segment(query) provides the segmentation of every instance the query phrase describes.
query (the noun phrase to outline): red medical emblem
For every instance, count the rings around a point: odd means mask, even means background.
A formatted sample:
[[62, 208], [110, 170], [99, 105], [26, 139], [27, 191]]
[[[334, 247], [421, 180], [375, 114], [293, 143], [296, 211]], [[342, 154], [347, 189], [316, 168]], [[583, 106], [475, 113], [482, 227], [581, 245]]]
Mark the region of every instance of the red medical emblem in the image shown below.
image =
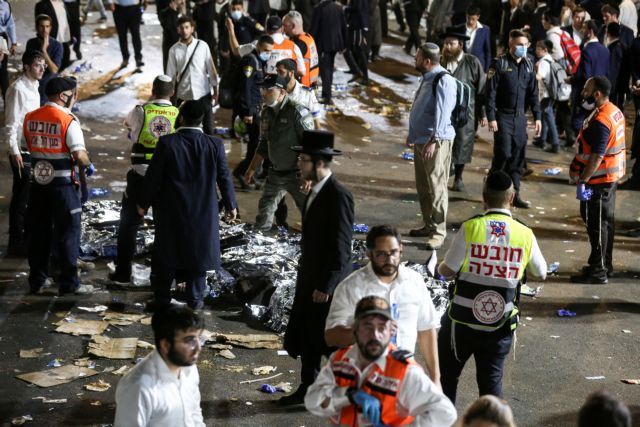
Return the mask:
[[489, 226], [490, 224], [491, 230], [491, 235], [494, 236], [498, 237], [505, 236], [506, 223], [505, 222], [495, 221], [490, 221]]

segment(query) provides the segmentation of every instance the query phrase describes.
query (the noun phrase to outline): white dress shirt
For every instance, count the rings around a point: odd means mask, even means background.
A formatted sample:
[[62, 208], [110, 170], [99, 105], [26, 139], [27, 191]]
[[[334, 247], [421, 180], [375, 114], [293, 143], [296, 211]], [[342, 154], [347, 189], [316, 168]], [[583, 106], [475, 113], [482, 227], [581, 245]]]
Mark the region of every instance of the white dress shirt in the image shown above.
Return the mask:
[[40, 107], [39, 81], [35, 80], [31, 80], [23, 74], [12, 83], [7, 90], [5, 101], [5, 125], [7, 136], [7, 140], [9, 147], [9, 154], [16, 155], [20, 153], [19, 141], [23, 132], [23, 122], [26, 114]]
[[155, 427], [184, 427], [205, 426], [200, 405], [199, 376], [196, 365], [181, 368], [179, 379], [172, 373], [158, 352], [154, 350], [121, 379], [116, 390], [116, 413], [113, 427], [140, 427], [144, 426]]
[[[579, 46], [581, 45], [583, 37], [582, 36], [579, 30], [578, 30], [574, 27], [573, 26], [572, 37], [576, 45]], [[586, 22], [586, 17], [585, 20]]]
[[397, 278], [390, 284], [382, 283], [374, 272], [370, 263], [364, 267], [352, 273], [337, 286], [334, 292], [326, 322], [325, 329], [329, 329], [339, 326], [352, 326], [354, 309], [360, 299], [370, 295], [378, 296], [387, 300], [391, 307], [393, 316], [397, 323], [397, 336], [394, 340], [397, 347], [414, 352], [416, 344], [418, 332], [438, 328], [440, 324], [428, 289], [421, 275], [403, 265], [399, 266]]
[[[143, 107], [142, 105], [136, 105], [129, 113], [124, 123], [125, 127], [129, 129], [128, 137], [132, 144], [135, 144], [138, 140], [145, 117]], [[143, 176], [145, 175], [148, 168], [148, 164], [135, 164], [131, 165], [131, 169]], [[148, 102], [160, 106], [170, 106], [172, 105], [170, 101], [163, 99], [156, 99]]]
[[58, 30], [56, 40], [62, 43], [66, 43], [71, 41], [70, 27], [68, 22], [66, 8], [64, 2], [61, 0], [51, 0], [51, 3], [55, 11], [56, 17], [58, 24]]
[[469, 38], [470, 39], [465, 42], [465, 47], [467, 51], [469, 51], [473, 45], [476, 36], [477, 30], [484, 27], [478, 20], [476, 27], [472, 29], [465, 25], [466, 30], [466, 34]]
[[332, 175], [332, 172], [329, 172], [327, 176], [326, 176], [312, 187], [308, 198], [306, 202], [306, 209], [304, 210], [308, 210], [316, 196], [321, 190], [330, 176]]
[[297, 81], [295, 81], [295, 85], [291, 93], [288, 94], [289, 99], [305, 107], [310, 111], [313, 118], [315, 119], [319, 117], [321, 110], [315, 94], [313, 90], [307, 88], [302, 85]]
[[[179, 76], [182, 75], [179, 85], [176, 90], [176, 97], [182, 100], [197, 100], [207, 95], [216, 90], [218, 82], [217, 74], [210, 51], [208, 44], [204, 41], [193, 38], [190, 44], [185, 44], [179, 41], [170, 48], [167, 66], [167, 73], [176, 83]], [[188, 68], [186, 65], [193, 52], [193, 56]]]
[[[434, 384], [419, 365], [411, 364], [406, 371], [398, 392], [397, 407], [398, 414], [407, 414], [415, 417], [414, 421], [407, 425], [417, 427], [449, 427], [456, 421], [457, 414], [454, 405]], [[305, 406], [311, 413], [338, 421], [342, 409], [350, 405], [346, 392], [347, 387], [337, 387], [331, 364], [334, 354], [320, 372], [315, 381], [308, 389], [305, 398]], [[386, 366], [387, 349], [380, 357], [370, 364], [362, 372], [358, 368], [357, 360], [359, 349], [354, 345], [345, 355], [347, 360], [357, 371], [359, 388], [377, 364], [383, 372]], [[358, 427], [370, 425], [363, 420], [362, 413], [358, 413]], [[322, 404], [328, 397], [329, 403], [325, 409]]]
[[620, 24], [624, 25], [632, 29], [635, 35], [637, 35], [638, 12], [632, 0], [623, 0], [619, 6], [620, 13], [619, 20]]

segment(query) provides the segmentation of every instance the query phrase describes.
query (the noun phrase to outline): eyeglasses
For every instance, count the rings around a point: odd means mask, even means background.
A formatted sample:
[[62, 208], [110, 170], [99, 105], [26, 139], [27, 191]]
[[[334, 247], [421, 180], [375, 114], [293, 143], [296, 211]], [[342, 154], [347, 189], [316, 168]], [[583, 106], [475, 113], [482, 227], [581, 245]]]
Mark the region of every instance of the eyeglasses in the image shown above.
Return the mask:
[[191, 348], [191, 350], [194, 350], [198, 344], [202, 347], [208, 341], [208, 337], [204, 335], [200, 335], [198, 336], [194, 336], [187, 338], [185, 338], [182, 342]]
[[402, 251], [397, 249], [395, 249], [388, 252], [386, 251], [373, 251], [373, 257], [378, 260], [386, 260], [386, 259], [399, 257], [401, 255]]
[[45, 70], [49, 67], [48, 66], [46, 63], [42, 62], [43, 63], [36, 63], [32, 64], [32, 67], [37, 68], [43, 68], [41, 69]]

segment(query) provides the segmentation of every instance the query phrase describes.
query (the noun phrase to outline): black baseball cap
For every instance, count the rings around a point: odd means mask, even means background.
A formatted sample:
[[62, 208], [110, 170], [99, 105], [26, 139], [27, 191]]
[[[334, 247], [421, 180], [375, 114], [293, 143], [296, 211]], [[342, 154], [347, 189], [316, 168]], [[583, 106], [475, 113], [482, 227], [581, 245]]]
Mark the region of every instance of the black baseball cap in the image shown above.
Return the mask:
[[371, 315], [380, 315], [392, 321], [390, 306], [387, 300], [381, 297], [371, 295], [363, 298], [357, 303], [354, 316], [355, 320]]

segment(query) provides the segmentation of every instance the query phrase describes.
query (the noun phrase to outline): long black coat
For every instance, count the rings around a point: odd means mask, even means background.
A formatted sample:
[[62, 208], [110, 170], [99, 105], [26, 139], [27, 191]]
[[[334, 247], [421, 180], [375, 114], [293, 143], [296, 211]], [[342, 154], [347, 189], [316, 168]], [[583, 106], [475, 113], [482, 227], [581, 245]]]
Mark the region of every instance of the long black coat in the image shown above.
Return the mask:
[[352, 270], [350, 261], [351, 256], [352, 229], [354, 217], [354, 204], [352, 194], [331, 175], [306, 212], [303, 208], [303, 225], [301, 245], [301, 256], [299, 264], [295, 298], [284, 341], [284, 347], [292, 357], [296, 357], [303, 352], [329, 355], [329, 350], [324, 339], [325, 320], [328, 314], [331, 299], [325, 303], [313, 303], [312, 298], [313, 291], [318, 290], [324, 293], [333, 294], [335, 288]]
[[201, 130], [186, 128], [160, 138], [157, 144], [153, 158], [145, 176], [145, 199], [141, 201], [141, 207], [147, 208], [152, 203], [155, 226], [153, 264], [173, 267], [193, 272], [202, 272], [220, 268], [219, 225], [219, 210], [216, 183], [220, 191], [225, 209], [231, 210], [237, 207], [233, 184], [227, 164], [224, 146], [221, 140], [204, 134]]
[[343, 6], [335, 1], [331, 0], [324, 0], [316, 5], [313, 12], [310, 33], [314, 39], [319, 52], [340, 52], [346, 48], [347, 38], [347, 31], [346, 20]]

